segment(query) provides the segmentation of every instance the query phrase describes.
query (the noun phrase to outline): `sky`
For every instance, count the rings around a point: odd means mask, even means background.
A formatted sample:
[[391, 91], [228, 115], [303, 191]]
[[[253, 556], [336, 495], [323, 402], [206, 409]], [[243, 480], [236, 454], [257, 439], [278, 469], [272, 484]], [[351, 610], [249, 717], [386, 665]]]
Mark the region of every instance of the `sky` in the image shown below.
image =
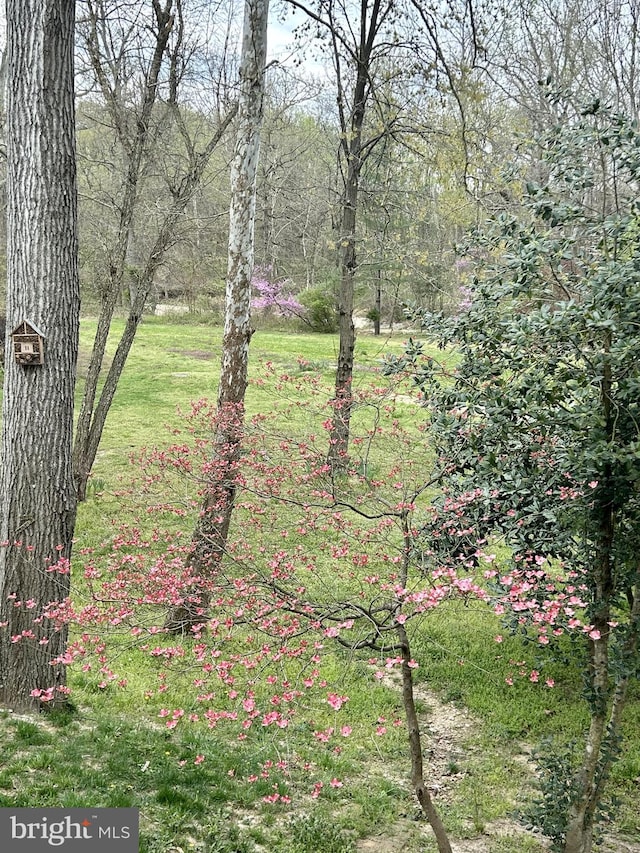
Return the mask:
[[[296, 16], [289, 15], [285, 21], [280, 20], [279, 10], [272, 2], [271, 7], [267, 38], [268, 42], [268, 62], [276, 60], [284, 66], [293, 66], [293, 59], [295, 52], [293, 30], [296, 24], [302, 22], [302, 16], [299, 12]], [[310, 56], [306, 57], [300, 69], [303, 73], [313, 76], [324, 76], [323, 64]], [[6, 39], [6, 27], [5, 4], [0, 0], [0, 53], [4, 51]]]
[[[284, 65], [293, 65], [293, 58], [296, 52], [293, 31], [296, 25], [302, 24], [303, 16], [298, 12], [295, 16], [289, 15], [284, 21], [280, 20], [279, 10], [271, 3], [267, 37], [267, 45], [268, 61], [277, 60]], [[313, 76], [324, 76], [324, 64], [317, 59], [311, 56], [311, 51], [307, 51], [307, 55], [302, 64], [301, 70]]]

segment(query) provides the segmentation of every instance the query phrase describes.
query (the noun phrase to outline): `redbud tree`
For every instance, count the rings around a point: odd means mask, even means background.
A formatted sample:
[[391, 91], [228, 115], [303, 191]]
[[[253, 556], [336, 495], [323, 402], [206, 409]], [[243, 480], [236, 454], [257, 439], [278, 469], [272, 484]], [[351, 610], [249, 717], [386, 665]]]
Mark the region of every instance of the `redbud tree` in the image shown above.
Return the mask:
[[290, 280], [274, 277], [272, 268], [268, 266], [255, 268], [252, 278], [251, 285], [253, 294], [252, 303], [253, 310], [259, 315], [286, 318], [296, 317], [304, 318], [306, 311], [305, 307], [298, 301], [293, 292], [293, 284]]
[[590, 721], [577, 762], [546, 764], [541, 799], [529, 819], [565, 853], [591, 853], [606, 784], [623, 739], [622, 715], [630, 685], [639, 672], [640, 572], [640, 137], [634, 123], [594, 102], [542, 140], [544, 184], [528, 183], [520, 212], [500, 214], [465, 250], [477, 268], [469, 301], [454, 318], [422, 316], [426, 336], [458, 349], [461, 359], [453, 371], [425, 355], [420, 342], [411, 341], [405, 358], [390, 362], [388, 373], [409, 369], [425, 396], [443, 484], [440, 504], [463, 503], [455, 530], [427, 528], [423, 534], [436, 552], [469, 554], [479, 534], [502, 542], [509, 548], [509, 566], [501, 566], [494, 578], [497, 607], [517, 630], [527, 632], [542, 650], [551, 650], [568, 632], [574, 636], [573, 652], [581, 662]]

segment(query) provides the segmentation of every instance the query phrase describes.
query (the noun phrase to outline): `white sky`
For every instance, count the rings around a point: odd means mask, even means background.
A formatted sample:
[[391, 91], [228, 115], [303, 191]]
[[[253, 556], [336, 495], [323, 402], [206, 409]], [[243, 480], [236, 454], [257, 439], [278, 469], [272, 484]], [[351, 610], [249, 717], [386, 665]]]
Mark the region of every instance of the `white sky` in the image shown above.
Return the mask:
[[[303, 22], [303, 16], [299, 11], [295, 16], [289, 15], [284, 22], [278, 19], [278, 10], [271, 5], [267, 36], [267, 61], [278, 60], [282, 65], [291, 66], [298, 51], [298, 47], [295, 42], [292, 29]], [[302, 76], [324, 77], [326, 72], [326, 63], [317, 58], [317, 51], [306, 50], [306, 55], [298, 69]]]
[[[267, 37], [268, 43], [268, 61], [278, 60], [283, 65], [292, 65], [295, 52], [294, 38], [292, 32], [296, 24], [302, 23], [302, 15], [298, 13], [294, 16], [289, 15], [284, 22], [278, 20], [278, 9], [271, 4], [270, 18]], [[323, 71], [323, 64], [308, 56], [301, 67], [301, 72], [318, 77]], [[4, 51], [6, 40], [6, 18], [5, 3], [0, 0], [0, 53]]]

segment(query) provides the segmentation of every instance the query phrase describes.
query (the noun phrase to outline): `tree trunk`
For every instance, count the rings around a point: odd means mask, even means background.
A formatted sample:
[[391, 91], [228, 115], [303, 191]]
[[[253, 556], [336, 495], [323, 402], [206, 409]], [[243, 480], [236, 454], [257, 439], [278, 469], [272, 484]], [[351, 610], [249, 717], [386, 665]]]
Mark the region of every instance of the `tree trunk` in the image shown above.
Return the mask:
[[56, 629], [48, 618], [38, 619], [49, 604], [63, 602], [69, 594], [69, 561], [76, 514], [72, 469], [73, 402], [78, 341], [79, 307], [77, 243], [74, 94], [73, 90], [74, 0], [7, 0], [8, 51], [8, 170], [7, 323], [9, 332], [26, 320], [44, 333], [44, 365], [18, 365], [7, 335], [3, 407], [2, 462], [0, 489], [0, 540], [7, 543], [0, 550], [0, 702], [19, 710], [38, 706], [37, 691], [52, 705], [64, 703], [65, 667], [56, 661], [65, 652], [67, 636], [65, 628]]
[[[340, 235], [339, 344], [332, 423], [329, 440], [328, 462], [334, 470], [343, 468], [347, 462], [351, 417], [353, 408], [352, 385], [356, 336], [353, 320], [354, 292], [357, 268], [356, 247], [356, 233], [359, 187], [363, 162], [362, 137], [367, 101], [370, 94], [370, 70], [372, 54], [381, 19], [381, 1], [374, 0], [369, 7], [368, 0], [362, 0], [360, 12], [360, 30], [356, 49], [352, 57], [355, 67], [355, 83], [350, 113], [345, 115], [345, 94], [340, 73], [338, 77], [338, 107], [342, 132], [341, 153], [346, 166], [342, 199]], [[340, 66], [338, 43], [334, 32], [334, 59], [337, 70]]]
[[439, 853], [452, 853], [446, 830], [430, 796], [429, 792], [424, 780], [423, 757], [419, 723], [416, 710], [413, 686], [413, 674], [410, 665], [411, 657], [409, 640], [404, 625], [398, 624], [396, 631], [402, 652], [402, 685], [403, 705], [408, 731], [412, 772], [411, 777], [412, 785], [417, 799], [434, 833]]
[[169, 37], [174, 25], [171, 0], [165, 0], [164, 8], [158, 3], [154, 5], [157, 29], [154, 49], [144, 78], [143, 97], [133, 136], [129, 132], [127, 111], [120, 99], [119, 83], [110, 86], [100, 46], [103, 36], [100, 11], [89, 4], [87, 10], [88, 29], [86, 39], [86, 47], [95, 76], [109, 111], [124, 154], [125, 166], [117, 236], [111, 253], [106, 288], [102, 296], [102, 303], [85, 383], [83, 397], [79, 412], [74, 449], [74, 478], [79, 502], [85, 499], [87, 482], [95, 456], [90, 447], [95, 441], [94, 408], [111, 325], [115, 309], [122, 294], [128, 246], [133, 222], [143, 157], [148, 141], [152, 112], [158, 96], [158, 82]]
[[374, 335], [378, 337], [381, 333], [381, 323], [382, 301], [382, 273], [380, 269], [377, 270], [376, 285], [375, 314], [374, 319]]
[[360, 141], [360, 135], [352, 142], [352, 149], [348, 166], [348, 176], [344, 194], [340, 236], [341, 248], [341, 268], [339, 298], [339, 345], [333, 405], [333, 413], [328, 456], [329, 463], [335, 470], [345, 466], [348, 455], [351, 416], [353, 407], [352, 388], [355, 342], [355, 327], [353, 321], [354, 289], [357, 265], [356, 258], [356, 240], [355, 236], [359, 178], [361, 165], [357, 151]]
[[[411, 666], [412, 655], [408, 634], [402, 622], [397, 622], [395, 630], [402, 657], [402, 694], [403, 706], [408, 733], [411, 765], [411, 781], [417, 799], [434, 833], [439, 853], [452, 853], [446, 830], [432, 801], [424, 779], [424, 772], [422, 743], [413, 687], [413, 672]], [[413, 547], [413, 539], [409, 524], [408, 511], [404, 510], [402, 518], [402, 526], [404, 549], [400, 572], [399, 583], [404, 588], [408, 585], [410, 557]]]
[[[190, 563], [194, 570], [203, 577], [210, 576], [224, 554], [235, 500], [235, 468], [240, 452], [244, 423], [244, 401], [248, 378], [249, 343], [252, 335], [250, 312], [254, 249], [254, 229], [256, 198], [256, 179], [263, 108], [268, 9], [269, 0], [246, 0], [245, 6], [241, 65], [238, 132], [231, 172], [231, 196], [225, 307], [225, 318], [217, 409], [214, 464], [200, 516], [193, 535]], [[172, 609], [164, 626], [175, 633], [188, 631], [202, 620], [208, 604], [207, 596], [204, 591], [197, 602]]]
[[169, 247], [173, 244], [180, 219], [188, 203], [193, 197], [213, 152], [238, 110], [232, 107], [202, 153], [195, 156], [174, 197], [172, 205], [162, 224], [144, 267], [139, 273], [136, 283], [136, 288], [125, 326], [99, 396], [96, 403], [97, 388], [115, 304], [110, 297], [122, 287], [124, 268], [124, 259], [118, 276], [119, 286], [112, 281], [108, 304], [104, 303], [97, 330], [78, 423], [74, 448], [74, 476], [79, 502], [85, 499], [88, 479], [93, 466], [108, 414], [154, 282], [155, 275]]
[[[612, 763], [622, 710], [626, 701], [629, 675], [618, 675], [616, 687], [612, 689], [609, 667], [610, 624], [612, 599], [616, 595], [613, 575], [615, 534], [616, 521], [613, 497], [616, 488], [610, 463], [606, 463], [601, 480], [602, 495], [598, 507], [600, 513], [597, 546], [594, 569], [594, 594], [592, 622], [600, 637], [591, 641], [588, 689], [590, 693], [591, 720], [582, 763], [577, 775], [578, 798], [570, 809], [564, 853], [592, 853], [596, 814]], [[617, 414], [612, 398], [612, 381], [610, 359], [611, 340], [608, 335], [603, 346], [605, 355], [601, 385], [601, 408], [608, 437], [613, 445]], [[640, 611], [637, 595], [632, 607], [631, 620], [632, 629], [627, 637], [625, 661], [634, 659], [634, 650], [637, 645], [638, 621]]]

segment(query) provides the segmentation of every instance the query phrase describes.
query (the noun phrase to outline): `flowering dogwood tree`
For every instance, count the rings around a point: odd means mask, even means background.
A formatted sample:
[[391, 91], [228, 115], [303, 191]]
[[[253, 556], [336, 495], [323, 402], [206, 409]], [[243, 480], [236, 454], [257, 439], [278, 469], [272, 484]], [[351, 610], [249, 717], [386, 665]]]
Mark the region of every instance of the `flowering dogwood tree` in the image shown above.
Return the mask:
[[431, 548], [442, 553], [473, 554], [477, 536], [499, 537], [510, 547], [510, 566], [492, 572], [500, 611], [518, 628], [530, 630], [540, 649], [550, 649], [569, 632], [580, 640], [572, 648], [582, 661], [590, 720], [581, 761], [547, 776], [539, 809], [531, 822], [554, 839], [555, 849], [570, 853], [591, 853], [599, 806], [622, 739], [622, 715], [631, 682], [639, 670], [638, 635], [640, 627], [640, 407], [640, 231], [638, 224], [640, 177], [640, 137], [634, 124], [594, 103], [544, 139], [548, 179], [544, 185], [528, 184], [521, 216], [502, 214], [475, 244], [474, 256], [486, 259], [475, 275], [470, 305], [454, 319], [422, 317], [427, 332], [460, 349], [461, 361], [453, 371], [424, 356], [420, 343], [411, 342], [406, 358], [389, 364], [389, 373], [409, 366], [427, 399], [443, 477], [442, 505], [458, 506], [458, 524], [425, 532]]
[[[87, 601], [52, 607], [46, 615], [53, 624], [73, 622], [76, 638], [61, 663], [76, 663], [94, 674], [101, 690], [124, 679], [111, 654], [124, 642], [136, 644], [161, 666], [159, 681], [149, 687], [166, 699], [159, 715], [170, 731], [190, 723], [229, 730], [242, 741], [274, 732], [274, 752], [283, 751], [276, 743], [304, 721], [316, 746], [337, 746], [351, 735], [348, 686], [329, 682], [325, 670], [331, 649], [343, 648], [362, 658], [372, 681], [393, 676], [408, 733], [412, 788], [434, 831], [440, 853], [450, 853], [451, 847], [428, 786], [413, 682], [420, 663], [413, 657], [411, 637], [423, 619], [445, 599], [487, 598], [459, 560], [432, 570], [418, 559], [417, 534], [433, 516], [428, 481], [429, 464], [413, 453], [423, 416], [419, 407], [397, 402], [387, 387], [359, 394], [352, 438], [352, 467], [336, 476], [326, 459], [326, 436], [332, 426], [331, 410], [314, 413], [309, 401], [328, 398], [315, 373], [303, 370], [296, 377], [267, 368], [273, 398], [293, 395], [292, 401], [247, 420], [242, 449], [230, 473], [236, 492], [235, 510], [223, 559], [216, 554], [201, 574], [188, 555], [194, 544], [176, 525], [187, 526], [220, 476], [211, 449], [223, 411], [206, 401], [196, 402], [170, 447], [145, 451], [136, 488], [143, 497], [152, 523], [151, 530], [121, 528], [107, 557], [83, 553]], [[171, 635], [161, 621], [164, 609], [185, 606], [200, 616], [186, 637]], [[171, 703], [173, 680], [188, 681], [195, 707], [190, 711]], [[265, 800], [287, 806], [294, 793], [278, 783]], [[343, 779], [313, 780], [312, 797], [321, 796], [323, 785], [342, 787]], [[375, 717], [375, 736], [383, 737], [393, 722]], [[279, 760], [276, 754], [263, 772], [274, 773]], [[333, 712], [334, 722], [324, 720], [321, 708]], [[37, 698], [47, 703], [49, 695], [43, 690]]]

